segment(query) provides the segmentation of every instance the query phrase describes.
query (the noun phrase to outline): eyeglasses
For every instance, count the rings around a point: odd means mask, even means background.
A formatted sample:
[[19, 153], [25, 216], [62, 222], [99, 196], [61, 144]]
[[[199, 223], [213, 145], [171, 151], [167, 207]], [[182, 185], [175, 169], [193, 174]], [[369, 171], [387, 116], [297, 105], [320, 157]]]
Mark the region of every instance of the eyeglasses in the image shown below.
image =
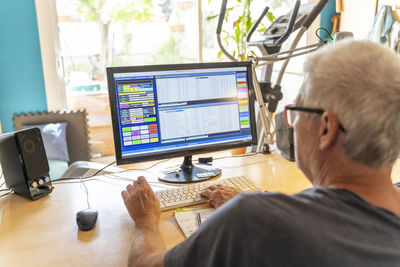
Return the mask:
[[[315, 113], [321, 115], [326, 111], [322, 109], [311, 108], [299, 107], [297, 107], [292, 104], [293, 105], [289, 105], [285, 106], [285, 121], [288, 128], [293, 127], [293, 126], [296, 121], [298, 117], [298, 112], [300, 111], [304, 112]], [[343, 126], [342, 126], [340, 122], [339, 125], [338, 124], [340, 130], [345, 133], [346, 132]]]

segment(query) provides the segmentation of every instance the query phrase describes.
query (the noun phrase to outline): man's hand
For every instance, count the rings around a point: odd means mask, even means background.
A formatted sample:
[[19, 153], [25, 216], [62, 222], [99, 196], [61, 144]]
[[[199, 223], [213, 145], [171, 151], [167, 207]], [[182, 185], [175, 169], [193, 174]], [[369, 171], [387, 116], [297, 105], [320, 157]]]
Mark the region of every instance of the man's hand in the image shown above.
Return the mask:
[[156, 226], [158, 227], [161, 212], [159, 202], [157, 198], [144, 177], [140, 176], [134, 183], [127, 186], [125, 190], [121, 193], [123, 199], [126, 207], [131, 217], [135, 223], [138, 227], [146, 225]]
[[217, 208], [219, 207], [225, 203], [232, 198], [241, 193], [237, 191], [237, 190], [231, 187], [225, 186], [219, 184], [217, 185], [213, 185], [206, 188], [205, 191], [201, 192], [200, 195], [209, 199], [209, 203], [212, 207]]
[[159, 201], [158, 200], [144, 177], [140, 176], [132, 185], [128, 185], [125, 190], [121, 193], [123, 199], [126, 207], [131, 217], [135, 223], [135, 238], [133, 238], [129, 257], [128, 266], [161, 267], [163, 264], [166, 251], [159, 231], [160, 209]]

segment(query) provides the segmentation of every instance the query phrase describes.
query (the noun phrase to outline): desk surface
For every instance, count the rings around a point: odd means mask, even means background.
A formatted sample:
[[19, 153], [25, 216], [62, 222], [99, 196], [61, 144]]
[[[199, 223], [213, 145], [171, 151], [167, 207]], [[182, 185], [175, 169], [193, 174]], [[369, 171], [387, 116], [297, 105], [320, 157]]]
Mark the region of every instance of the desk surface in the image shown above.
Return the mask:
[[[120, 193], [130, 181], [98, 177], [100, 178], [85, 182], [89, 192], [90, 205], [94, 208], [99, 210], [99, 216], [97, 224], [93, 230], [86, 232], [78, 231], [75, 218], [77, 212], [86, 208], [86, 196], [79, 183], [54, 184], [55, 188], [50, 195], [36, 201], [31, 201], [14, 194], [0, 199], [0, 208], [3, 212], [0, 227], [0, 266], [126, 266], [130, 242], [133, 237], [133, 224], [124, 206]], [[276, 154], [219, 159], [213, 163], [223, 169], [221, 178], [240, 175], [246, 175], [250, 177], [261, 187], [270, 191], [279, 191], [289, 194], [298, 192], [311, 186], [309, 182], [297, 168], [295, 164], [287, 161]], [[185, 239], [173, 216], [173, 211], [162, 212], [160, 229], [166, 247], [170, 248]], [[145, 175], [149, 181], [157, 182], [157, 177], [154, 173], [144, 172], [133, 172], [130, 177], [135, 178], [139, 175]], [[156, 171], [170, 165], [179, 163], [182, 159], [173, 159], [169, 161], [161, 163], [150, 171]], [[400, 165], [398, 161], [393, 171], [394, 182], [398, 182], [400, 177]], [[153, 163], [130, 165], [129, 167], [145, 168]]]

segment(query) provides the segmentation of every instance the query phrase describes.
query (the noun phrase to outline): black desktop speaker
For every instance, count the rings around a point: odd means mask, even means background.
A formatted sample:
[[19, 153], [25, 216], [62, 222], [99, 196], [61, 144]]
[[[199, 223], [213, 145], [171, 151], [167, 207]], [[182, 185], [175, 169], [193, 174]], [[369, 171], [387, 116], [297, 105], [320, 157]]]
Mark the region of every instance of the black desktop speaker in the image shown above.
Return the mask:
[[31, 128], [28, 129], [0, 135], [0, 161], [5, 180], [6, 185], [16, 193], [32, 200], [35, 200], [47, 195], [52, 192], [52, 187], [49, 175], [49, 167], [47, 157], [44, 146], [41, 133], [39, 128]]
[[295, 161], [294, 145], [293, 132], [293, 128], [288, 128], [285, 121], [284, 112], [280, 112], [282, 113], [276, 113], [275, 115], [276, 131], [276, 142], [278, 150], [279, 150], [284, 157], [290, 161]]

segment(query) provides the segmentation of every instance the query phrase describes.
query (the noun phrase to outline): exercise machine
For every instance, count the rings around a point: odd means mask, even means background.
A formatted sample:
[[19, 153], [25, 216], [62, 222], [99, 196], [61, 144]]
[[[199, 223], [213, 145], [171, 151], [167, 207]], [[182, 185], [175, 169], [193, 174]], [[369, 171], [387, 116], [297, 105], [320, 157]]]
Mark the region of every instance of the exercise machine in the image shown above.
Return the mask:
[[[313, 52], [324, 44], [323, 42], [305, 46], [300, 48], [296, 48], [302, 36], [308, 29], [317, 16], [322, 10], [329, 0], [321, 0], [317, 3], [301, 4], [300, 0], [297, 0], [292, 10], [288, 13], [277, 18], [263, 33], [260, 40], [254, 41], [251, 40], [252, 36], [269, 10], [268, 5], [263, 11], [250, 30], [246, 37], [246, 42], [249, 47], [257, 47], [261, 54], [260, 58], [253, 53], [247, 57], [252, 61], [253, 71], [253, 82], [255, 89], [258, 112], [257, 121], [259, 141], [255, 152], [270, 153], [270, 145], [274, 144], [275, 131], [276, 129], [273, 117], [279, 102], [282, 98], [281, 85], [282, 79], [290, 58]], [[217, 28], [217, 38], [218, 44], [222, 52], [232, 61], [238, 61], [224, 48], [220, 37], [227, 4], [227, 0], [223, 0], [219, 16]], [[271, 81], [273, 67], [273, 63], [284, 60], [274, 85]], [[290, 46], [289, 50], [280, 53], [282, 45], [294, 31], [298, 31]], [[258, 78], [255, 69], [262, 66], [260, 78]]]

